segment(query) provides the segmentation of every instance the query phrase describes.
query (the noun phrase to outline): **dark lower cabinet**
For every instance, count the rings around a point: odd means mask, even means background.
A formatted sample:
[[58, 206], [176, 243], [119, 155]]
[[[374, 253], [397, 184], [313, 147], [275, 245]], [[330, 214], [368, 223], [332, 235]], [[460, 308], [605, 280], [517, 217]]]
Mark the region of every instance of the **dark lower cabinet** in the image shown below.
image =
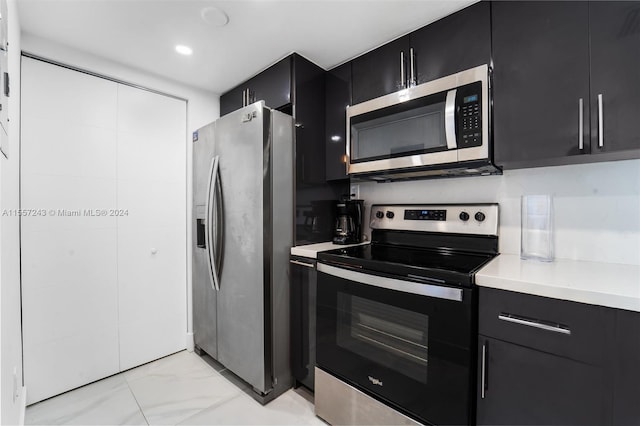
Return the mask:
[[[591, 143], [593, 154], [601, 155], [632, 150], [640, 150], [640, 134], [637, 130], [637, 122], [640, 115], [640, 32], [640, 1], [606, 1], [589, 3], [589, 15], [591, 58]], [[600, 127], [602, 127], [602, 137], [600, 137]], [[602, 121], [598, 118], [602, 115]]]
[[640, 425], [640, 312], [617, 310], [616, 315], [615, 342], [615, 349], [612, 362], [614, 386], [613, 397], [613, 424], [617, 426], [630, 425]]
[[478, 425], [640, 425], [640, 312], [623, 310], [482, 287], [479, 292], [479, 325], [476, 421]]
[[[493, 100], [494, 150], [496, 163], [506, 168], [514, 168], [544, 165], [561, 164], [569, 157], [582, 155], [590, 150], [589, 125], [589, 11], [587, 2], [535, 1], [500, 1], [492, 3], [493, 69]], [[583, 121], [580, 127], [580, 98], [583, 103]], [[580, 144], [580, 128], [583, 132], [582, 150]]]
[[479, 337], [479, 354], [484, 354], [485, 362], [483, 367], [480, 355], [477, 418], [477, 425], [603, 425], [609, 423], [610, 412], [605, 368], [574, 361], [562, 357], [484, 336]]
[[314, 369], [316, 361], [316, 337], [315, 333], [316, 327], [316, 295], [317, 281], [316, 260], [291, 255], [290, 262], [290, 314], [291, 364], [292, 372], [296, 386], [301, 384], [314, 391]]

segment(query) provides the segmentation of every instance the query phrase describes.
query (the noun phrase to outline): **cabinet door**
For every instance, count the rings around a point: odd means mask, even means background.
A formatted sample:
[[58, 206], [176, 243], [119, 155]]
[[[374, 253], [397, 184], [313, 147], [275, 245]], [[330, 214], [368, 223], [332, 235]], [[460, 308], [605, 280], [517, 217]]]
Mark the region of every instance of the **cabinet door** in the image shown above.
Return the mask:
[[[500, 2], [492, 3], [493, 24], [494, 96], [494, 146], [496, 163], [507, 168], [526, 167], [567, 163], [581, 161], [569, 158], [590, 152], [589, 139], [589, 57], [588, 34], [588, 5], [584, 2]], [[582, 121], [584, 136], [583, 150], [579, 148], [580, 125], [579, 102], [581, 98], [584, 106]]]
[[[352, 99], [354, 105], [387, 94], [395, 92], [403, 88], [406, 80], [410, 40], [409, 36], [404, 36], [380, 47], [357, 58], [352, 61]], [[401, 74], [401, 52], [404, 52], [405, 58], [403, 69], [405, 74]]]
[[291, 346], [291, 361], [292, 373], [296, 381], [314, 390], [314, 369], [316, 361], [315, 348], [316, 338], [315, 334], [316, 324], [316, 297], [317, 275], [314, 259], [304, 259], [292, 257], [290, 261], [290, 306]]
[[238, 86], [223, 94], [220, 98], [220, 117], [239, 109], [243, 107], [243, 98], [244, 90], [246, 90], [246, 84], [242, 83], [244, 84]]
[[613, 365], [614, 369], [613, 414], [613, 425], [640, 425], [640, 407], [638, 403], [640, 394], [640, 313], [628, 311], [618, 310], [616, 314], [615, 348]]
[[600, 425], [609, 423], [610, 417], [609, 398], [607, 397], [606, 376], [604, 369], [513, 344], [481, 336], [479, 340], [479, 355], [477, 405], [477, 425], [584, 425], [589, 424]]
[[[589, 2], [591, 61], [591, 127], [592, 153], [604, 153], [629, 150], [640, 150], [640, 134], [637, 130], [637, 121], [640, 116], [640, 85], [638, 81], [640, 74], [640, 2], [622, 1], [618, 2]], [[600, 94], [602, 98], [602, 142], [600, 142], [599, 99]]]
[[325, 91], [326, 101], [325, 107], [326, 117], [325, 139], [326, 147], [326, 179], [329, 180], [347, 179], [345, 157], [346, 135], [346, 108], [351, 102], [351, 95], [350, 91], [351, 81], [351, 63], [349, 62], [327, 72], [325, 77], [326, 93]]
[[291, 87], [291, 55], [263, 71], [248, 81], [246, 84], [250, 91], [250, 103], [264, 99], [266, 106], [277, 109], [291, 102], [290, 101]]
[[481, 2], [473, 5], [411, 33], [411, 46], [414, 50], [415, 74], [418, 84], [426, 82], [480, 65], [490, 63], [491, 55], [491, 39], [490, 6], [489, 2]]
[[325, 124], [325, 107], [324, 70], [299, 55], [294, 55], [294, 87], [296, 158], [296, 187], [325, 183], [325, 146], [324, 142]]

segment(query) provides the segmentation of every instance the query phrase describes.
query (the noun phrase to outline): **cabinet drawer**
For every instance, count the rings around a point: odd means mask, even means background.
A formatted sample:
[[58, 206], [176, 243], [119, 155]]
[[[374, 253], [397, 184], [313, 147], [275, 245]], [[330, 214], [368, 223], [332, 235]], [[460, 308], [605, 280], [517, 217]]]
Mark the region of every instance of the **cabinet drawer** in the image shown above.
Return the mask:
[[602, 366], [605, 358], [605, 350], [609, 343], [609, 332], [612, 328], [614, 319], [613, 311], [607, 308], [488, 288], [481, 288], [479, 302], [479, 332], [484, 335], [573, 359]]

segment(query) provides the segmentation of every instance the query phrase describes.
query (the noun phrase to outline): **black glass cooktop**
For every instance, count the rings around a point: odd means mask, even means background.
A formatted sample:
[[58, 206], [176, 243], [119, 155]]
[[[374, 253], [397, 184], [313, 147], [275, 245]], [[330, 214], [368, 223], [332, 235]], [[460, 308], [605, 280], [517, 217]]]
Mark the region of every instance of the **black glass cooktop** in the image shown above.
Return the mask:
[[384, 274], [393, 275], [419, 281], [431, 282], [435, 281], [468, 286], [474, 283], [474, 273], [493, 258], [496, 254], [467, 252], [447, 249], [406, 247], [402, 246], [378, 244], [371, 244], [331, 250], [318, 253], [318, 259], [325, 263], [358, 270], [378, 272]]

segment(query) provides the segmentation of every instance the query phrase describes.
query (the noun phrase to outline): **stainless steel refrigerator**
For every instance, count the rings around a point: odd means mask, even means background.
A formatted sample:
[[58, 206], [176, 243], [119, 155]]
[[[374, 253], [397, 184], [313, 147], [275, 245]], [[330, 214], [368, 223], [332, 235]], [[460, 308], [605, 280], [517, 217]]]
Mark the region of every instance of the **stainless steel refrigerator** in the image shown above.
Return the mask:
[[268, 108], [261, 101], [224, 116], [193, 133], [193, 296], [194, 336], [197, 353], [205, 352], [253, 387], [253, 396], [265, 404], [290, 387], [292, 382], [289, 363], [289, 307], [288, 258], [293, 239], [293, 117]]

